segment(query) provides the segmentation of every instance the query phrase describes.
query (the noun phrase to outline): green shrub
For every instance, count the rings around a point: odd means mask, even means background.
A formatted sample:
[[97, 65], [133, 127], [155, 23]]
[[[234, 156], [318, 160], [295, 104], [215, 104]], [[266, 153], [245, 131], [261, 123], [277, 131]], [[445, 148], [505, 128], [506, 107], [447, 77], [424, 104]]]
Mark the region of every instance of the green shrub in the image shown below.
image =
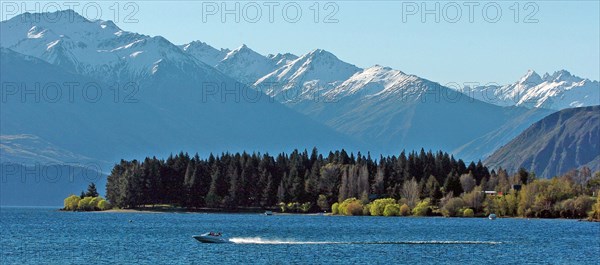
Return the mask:
[[412, 214], [416, 216], [425, 216], [429, 215], [430, 211], [431, 211], [430, 206], [430, 202], [429, 198], [426, 199], [418, 203], [412, 210]]
[[409, 216], [411, 213], [410, 207], [406, 204], [404, 204], [400, 207], [400, 211], [399, 212], [401, 216]]
[[312, 204], [311, 202], [307, 202], [305, 203], [304, 203], [300, 205], [300, 209], [303, 213], [307, 213], [312, 208]]
[[332, 214], [335, 215], [339, 214], [339, 203], [335, 202], [337, 203], [335, 203], [331, 206]]
[[461, 215], [463, 213], [459, 210], [464, 207], [464, 201], [459, 197], [455, 197], [448, 200], [441, 210], [442, 214], [447, 217], [453, 217]]
[[370, 208], [370, 214], [373, 216], [382, 216], [386, 206], [390, 204], [396, 204], [396, 201], [392, 198], [385, 198], [381, 199], [378, 199], [372, 202]]
[[351, 198], [344, 200], [338, 207], [339, 214], [346, 215], [361, 215], [362, 211], [363, 205], [361, 201], [355, 198]]
[[64, 210], [75, 211], [86, 211], [107, 210], [113, 207], [104, 198], [100, 197], [90, 197], [90, 196], [82, 198], [80, 196], [72, 195], [64, 199]]
[[594, 197], [587, 196], [585, 195], [581, 195], [576, 198], [574, 203], [575, 209], [575, 218], [582, 218], [587, 216], [588, 212], [592, 210], [595, 202], [596, 201]]
[[91, 204], [93, 199], [93, 197], [85, 197], [79, 201], [78, 204], [77, 210], [82, 211], [93, 211], [95, 207], [96, 206]]
[[387, 206], [386, 204], [383, 214], [385, 216], [398, 216], [400, 212], [400, 208], [398, 204], [388, 204]]
[[366, 204], [368, 205], [364, 205], [362, 211], [362, 215], [368, 216], [369, 214], [370, 216], [370, 204]]
[[107, 210], [111, 208], [111, 205], [105, 200], [103, 199], [99, 201], [97, 205], [97, 208], [102, 211]]
[[464, 210], [463, 213], [463, 217], [474, 217], [474, 211], [472, 209], [468, 208]]
[[100, 197], [92, 197], [92, 199], [89, 203], [89, 207], [93, 210], [98, 210], [99, 206], [98, 208], [98, 203], [102, 200], [104, 199]]
[[279, 206], [282, 213], [283, 213], [287, 212], [288, 208], [287, 209], [287, 204], [283, 202], [281, 202], [277, 205]]
[[363, 205], [361, 201], [354, 201], [350, 203], [349, 203], [346, 209], [346, 215], [355, 216], [357, 216], [362, 215], [363, 211]]
[[288, 203], [287, 206], [288, 210], [292, 211], [293, 212], [298, 212], [300, 209], [300, 203], [296, 202], [290, 202], [292, 203]]
[[79, 202], [81, 199], [80, 197], [75, 195], [72, 195], [64, 199], [64, 210], [73, 211], [77, 210]]

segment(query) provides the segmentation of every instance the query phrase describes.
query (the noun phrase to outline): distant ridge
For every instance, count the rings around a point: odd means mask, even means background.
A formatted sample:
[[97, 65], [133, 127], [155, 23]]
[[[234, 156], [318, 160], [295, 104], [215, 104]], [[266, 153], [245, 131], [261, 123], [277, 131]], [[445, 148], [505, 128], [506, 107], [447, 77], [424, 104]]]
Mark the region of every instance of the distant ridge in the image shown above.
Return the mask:
[[520, 167], [533, 171], [540, 177], [551, 177], [563, 174], [573, 169], [587, 167], [594, 171], [600, 170], [600, 106], [567, 109], [554, 113], [535, 123], [510, 142], [492, 154], [489, 158], [485, 160], [485, 164], [491, 167], [501, 167], [515, 173]]

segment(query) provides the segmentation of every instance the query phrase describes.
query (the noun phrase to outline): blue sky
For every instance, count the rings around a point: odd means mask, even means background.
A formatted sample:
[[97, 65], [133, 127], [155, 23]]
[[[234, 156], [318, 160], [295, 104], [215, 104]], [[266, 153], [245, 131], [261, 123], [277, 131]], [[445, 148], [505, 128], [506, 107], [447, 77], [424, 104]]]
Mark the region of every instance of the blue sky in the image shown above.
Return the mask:
[[[162, 35], [178, 45], [199, 39], [217, 48], [236, 48], [243, 43], [261, 54], [288, 52], [300, 55], [318, 47], [330, 51], [343, 60], [361, 67], [367, 67], [377, 64], [391, 67], [445, 84], [452, 82], [507, 83], [514, 82], [530, 68], [542, 73], [565, 69], [576, 75], [596, 80], [600, 79], [600, 6], [598, 1], [558, 1], [528, 2], [502, 1], [495, 2], [365, 1], [319, 2], [318, 9], [314, 1], [279, 2], [275, 4], [242, 1], [238, 2], [153, 1], [133, 2], [134, 6], [126, 6], [123, 1], [117, 7], [114, 1], [84, 2], [72, 9], [87, 17], [115, 20], [122, 29], [150, 35]], [[61, 2], [2, 2], [2, 20], [25, 10], [55, 11], [55, 3], [66, 9], [67, 5]], [[239, 22], [235, 22], [235, 15], [229, 13], [222, 22], [223, 7], [234, 10], [237, 2]], [[296, 17], [296, 9], [300, 9], [303, 15]], [[431, 11], [422, 17], [424, 8]], [[333, 13], [329, 20], [325, 23], [326, 16]], [[259, 8], [262, 16], [255, 16]], [[316, 22], [315, 10], [319, 10]], [[459, 9], [462, 16], [456, 16]], [[134, 16], [126, 17], [134, 11]], [[270, 6], [274, 12], [270, 15]]]

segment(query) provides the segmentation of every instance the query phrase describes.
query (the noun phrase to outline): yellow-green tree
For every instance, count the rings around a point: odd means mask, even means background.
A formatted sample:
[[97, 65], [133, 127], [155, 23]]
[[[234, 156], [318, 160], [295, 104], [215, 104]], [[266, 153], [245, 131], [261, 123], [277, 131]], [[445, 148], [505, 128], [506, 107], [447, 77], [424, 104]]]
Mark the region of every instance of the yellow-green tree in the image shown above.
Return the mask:
[[85, 197], [79, 201], [77, 209], [81, 211], [90, 211], [94, 210], [94, 205], [91, 204], [93, 199], [93, 197]]
[[373, 216], [382, 216], [386, 206], [392, 204], [396, 204], [396, 200], [392, 198], [385, 198], [381, 199], [378, 199], [373, 201], [370, 205], [370, 214]]
[[338, 207], [338, 212], [343, 215], [355, 216], [356, 215], [362, 215], [363, 207], [363, 205], [361, 201], [353, 197], [354, 198], [349, 198], [343, 201]]
[[335, 215], [339, 214], [339, 203], [335, 202], [337, 203], [335, 203], [331, 206], [332, 214]]
[[431, 199], [427, 198], [417, 204], [412, 210], [412, 214], [416, 216], [426, 216], [429, 214], [430, 210], [430, 200]]
[[64, 199], [64, 210], [73, 211], [77, 210], [79, 202], [81, 199], [80, 197], [75, 195], [72, 195]]
[[97, 207], [98, 209], [102, 211], [107, 210], [111, 208], [110, 204], [106, 201], [107, 200], [102, 199], [98, 202]]
[[98, 208], [98, 203], [102, 200], [104, 199], [100, 197], [93, 197], [91, 201], [89, 202], [89, 206], [94, 210]]
[[400, 213], [400, 208], [398, 204], [387, 204], [384, 209], [383, 215], [386, 216], [398, 216]]
[[473, 217], [474, 215], [474, 211], [472, 209], [468, 208], [464, 210], [463, 213], [463, 217]]

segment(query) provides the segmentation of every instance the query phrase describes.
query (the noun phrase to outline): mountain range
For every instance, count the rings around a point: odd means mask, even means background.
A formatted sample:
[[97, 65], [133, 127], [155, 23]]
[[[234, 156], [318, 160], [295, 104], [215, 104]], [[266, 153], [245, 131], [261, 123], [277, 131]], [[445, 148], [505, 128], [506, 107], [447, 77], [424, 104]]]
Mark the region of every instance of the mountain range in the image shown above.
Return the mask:
[[[374, 155], [396, 154], [402, 150], [428, 149], [448, 151], [465, 160], [483, 160], [536, 122], [560, 109], [600, 104], [598, 82], [577, 77], [564, 70], [541, 76], [531, 70], [515, 83], [502, 86], [485, 86], [455, 90], [433, 81], [384, 66], [362, 68], [343, 61], [329, 51], [316, 49], [302, 55], [279, 53], [264, 56], [243, 45], [235, 49], [217, 49], [201, 41], [177, 45], [160, 36], [150, 36], [122, 30], [111, 21], [89, 20], [70, 10], [51, 13], [25, 13], [0, 23], [0, 46], [2, 83], [12, 89], [2, 101], [0, 127], [2, 162], [29, 165], [40, 163], [97, 163], [105, 174], [121, 158], [140, 158], [147, 155], [165, 156], [182, 150], [201, 154], [240, 151], [278, 152], [316, 147], [322, 150], [345, 149], [349, 151], [369, 151]], [[75, 96], [69, 90], [75, 84]], [[60, 18], [48, 21], [45, 17]]]
[[515, 83], [502, 86], [495, 85], [474, 87], [475, 88], [465, 87], [462, 92], [477, 99], [502, 106], [522, 106], [540, 108], [547, 108], [555, 110], [578, 107], [600, 105], [600, 90], [598, 81], [594, 81], [575, 76], [565, 70], [556, 71], [552, 74], [546, 73], [542, 76], [530, 69], [526, 74]]
[[[369, 149], [368, 145], [353, 139], [292, 110], [198, 60], [162, 37], [152, 37], [122, 31], [109, 21], [89, 21], [72, 11], [61, 11], [57, 16], [74, 20], [46, 22], [35, 18], [44, 14], [23, 14], [0, 24], [3, 35], [11, 36], [0, 40], [2, 83], [19, 85], [15, 95], [8, 96], [2, 106], [1, 135], [33, 135], [69, 152], [99, 161], [107, 173], [113, 163], [124, 157], [134, 158], [150, 154], [165, 156], [172, 152], [186, 151], [206, 153], [213, 152], [253, 150], [264, 152], [278, 152], [297, 148], [346, 149], [350, 150]], [[32, 97], [24, 101], [21, 96], [27, 87], [32, 89], [39, 85], [58, 84], [63, 94], [57, 102], [45, 99], [43, 86], [39, 91], [40, 101]], [[68, 97], [66, 84], [78, 83], [74, 99]], [[100, 96], [90, 101], [82, 92], [94, 94], [97, 90], [102, 90]], [[93, 87], [93, 92], [85, 91], [85, 87]]]

